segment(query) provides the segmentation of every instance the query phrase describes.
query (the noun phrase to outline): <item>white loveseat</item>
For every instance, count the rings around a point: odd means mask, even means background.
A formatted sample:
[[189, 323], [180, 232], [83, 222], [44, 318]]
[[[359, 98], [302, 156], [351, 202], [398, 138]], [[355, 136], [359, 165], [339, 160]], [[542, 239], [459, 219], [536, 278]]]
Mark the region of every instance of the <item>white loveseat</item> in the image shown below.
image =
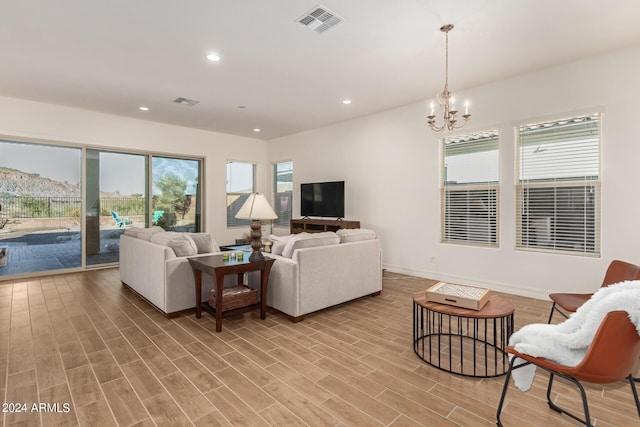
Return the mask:
[[[120, 239], [120, 264], [119, 268], [121, 281], [154, 305], [169, 317], [173, 317], [183, 310], [196, 307], [195, 286], [192, 270], [187, 258], [194, 256], [204, 256], [220, 252], [219, 246], [208, 233], [182, 233], [166, 232], [159, 226], [149, 228], [128, 228]], [[213, 285], [213, 279], [208, 275], [203, 275], [203, 284], [202, 301], [206, 300]], [[229, 279], [236, 280], [231, 275]]]
[[364, 229], [352, 229], [321, 233], [302, 233], [286, 237], [270, 236], [274, 243], [272, 249], [273, 253], [266, 255], [276, 259], [271, 271], [268, 289], [267, 305], [284, 313], [294, 322], [304, 320], [304, 315], [368, 295], [378, 295], [382, 289], [382, 266], [380, 242], [373, 231]]

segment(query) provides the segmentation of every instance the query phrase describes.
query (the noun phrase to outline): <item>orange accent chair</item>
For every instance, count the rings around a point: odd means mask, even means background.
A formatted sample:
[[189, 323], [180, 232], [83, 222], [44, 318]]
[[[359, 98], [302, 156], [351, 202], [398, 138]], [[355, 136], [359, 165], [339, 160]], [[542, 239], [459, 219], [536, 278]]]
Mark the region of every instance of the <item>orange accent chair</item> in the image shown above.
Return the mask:
[[[584, 358], [577, 366], [571, 367], [560, 365], [544, 358], [540, 358], [520, 353], [510, 346], [506, 350], [512, 355], [510, 363], [497, 412], [497, 425], [502, 426], [500, 417], [511, 375], [513, 370], [532, 364], [550, 373], [547, 391], [547, 401], [550, 408], [558, 412], [566, 414], [572, 418], [588, 426], [592, 426], [588, 406], [586, 393], [580, 381], [601, 384], [611, 383], [626, 379], [630, 382], [637, 410], [640, 418], [640, 402], [634, 379], [632, 375], [640, 356], [640, 337], [625, 311], [614, 311], [607, 313], [600, 325]], [[569, 412], [559, 407], [551, 401], [551, 391], [555, 375], [570, 381], [577, 386], [582, 396], [584, 415], [584, 420]], [[514, 367], [515, 358], [522, 358], [525, 362]]]
[[[555, 310], [567, 319], [569, 314], [575, 312], [578, 308], [593, 296], [593, 293], [580, 294], [562, 293], [553, 293], [548, 296], [553, 302], [548, 322], [550, 324]], [[607, 270], [601, 287], [605, 287], [617, 283], [628, 280], [640, 280], [640, 266], [617, 260], [613, 260], [610, 264]]]

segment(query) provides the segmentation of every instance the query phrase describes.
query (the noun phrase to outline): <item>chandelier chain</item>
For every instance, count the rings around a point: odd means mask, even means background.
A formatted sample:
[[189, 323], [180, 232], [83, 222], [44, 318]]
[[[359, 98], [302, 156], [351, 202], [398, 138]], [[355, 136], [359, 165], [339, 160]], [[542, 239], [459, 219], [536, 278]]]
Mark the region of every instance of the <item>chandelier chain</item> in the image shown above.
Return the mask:
[[448, 31], [446, 31], [445, 34], [445, 82], [444, 91], [448, 93], [448, 60], [449, 56], [448, 51]]

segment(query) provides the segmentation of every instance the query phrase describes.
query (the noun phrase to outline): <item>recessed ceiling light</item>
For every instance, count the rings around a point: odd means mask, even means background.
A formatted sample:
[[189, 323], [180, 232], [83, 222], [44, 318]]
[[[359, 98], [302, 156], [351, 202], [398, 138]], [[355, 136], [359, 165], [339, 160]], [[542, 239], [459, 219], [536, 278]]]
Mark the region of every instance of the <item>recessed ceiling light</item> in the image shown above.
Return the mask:
[[258, 128], [254, 128], [253, 131], [255, 132], [259, 132], [262, 130]]
[[149, 108], [145, 106], [141, 106], [140, 105], [139, 110], [144, 111], [149, 111]]
[[352, 102], [351, 100], [347, 99], [346, 99], [342, 101], [342, 104], [347, 105], [351, 104]]
[[219, 55], [215, 54], [211, 53], [213, 54], [209, 54], [206, 56], [207, 60], [211, 61], [212, 62], [217, 62], [221, 60], [221, 58]]

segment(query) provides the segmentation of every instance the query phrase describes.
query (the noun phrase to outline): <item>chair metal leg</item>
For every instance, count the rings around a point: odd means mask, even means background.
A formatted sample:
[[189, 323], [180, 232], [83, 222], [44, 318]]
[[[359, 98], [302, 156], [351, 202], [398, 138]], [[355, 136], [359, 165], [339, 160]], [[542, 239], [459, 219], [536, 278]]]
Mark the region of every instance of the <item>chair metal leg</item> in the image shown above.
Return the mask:
[[509, 363], [509, 368], [506, 374], [503, 388], [496, 415], [497, 419], [497, 427], [503, 427], [500, 418], [501, 412], [508, 388], [512, 372], [514, 369], [518, 369], [525, 366], [531, 364], [531, 362], [525, 362], [515, 367], [514, 368], [514, 364], [517, 358], [516, 357], [512, 357]]
[[556, 308], [556, 304], [554, 301], [550, 312], [549, 318], [547, 323], [550, 324], [553, 316], [554, 311]]
[[640, 381], [640, 378], [636, 378], [631, 375], [627, 378], [629, 378], [630, 383], [634, 398], [639, 417], [640, 417], [640, 401], [637, 390], [635, 385], [635, 381], [636, 382]]
[[[541, 366], [535, 365], [547, 371], [550, 375], [546, 394], [548, 406], [555, 411], [559, 413], [564, 414], [589, 427], [593, 427], [591, 420], [585, 389], [579, 381], [571, 377], [558, 372], [555, 372]], [[554, 380], [556, 375], [561, 377], [574, 384], [580, 392], [583, 404], [584, 419], [582, 419], [552, 402], [551, 397], [551, 392]], [[517, 357], [512, 357], [509, 364], [509, 368], [505, 376], [505, 380], [496, 415], [498, 427], [503, 427], [500, 418], [502, 409], [508, 388], [510, 379], [512, 375], [512, 371], [531, 364], [532, 363], [526, 361], [520, 365], [513, 367]], [[632, 390], [639, 417], [640, 417], [640, 397], [636, 387], [635, 382], [640, 382], [640, 378], [636, 378], [630, 375], [628, 377]]]
[[[543, 368], [549, 372], [550, 376], [547, 391], [547, 399], [549, 407], [557, 412], [565, 414], [588, 427], [592, 427], [588, 405], [586, 393], [583, 387], [579, 381], [569, 376]], [[575, 384], [580, 391], [583, 403], [583, 408], [585, 416], [584, 420], [579, 418], [572, 413], [558, 406], [551, 401], [551, 390], [555, 374]]]
[[566, 319], [568, 319], [569, 316], [565, 313], [560, 310], [556, 305], [556, 302], [553, 302], [549, 317], [548, 322], [550, 325], [554, 312], [554, 311], [559, 313], [560, 314]]

